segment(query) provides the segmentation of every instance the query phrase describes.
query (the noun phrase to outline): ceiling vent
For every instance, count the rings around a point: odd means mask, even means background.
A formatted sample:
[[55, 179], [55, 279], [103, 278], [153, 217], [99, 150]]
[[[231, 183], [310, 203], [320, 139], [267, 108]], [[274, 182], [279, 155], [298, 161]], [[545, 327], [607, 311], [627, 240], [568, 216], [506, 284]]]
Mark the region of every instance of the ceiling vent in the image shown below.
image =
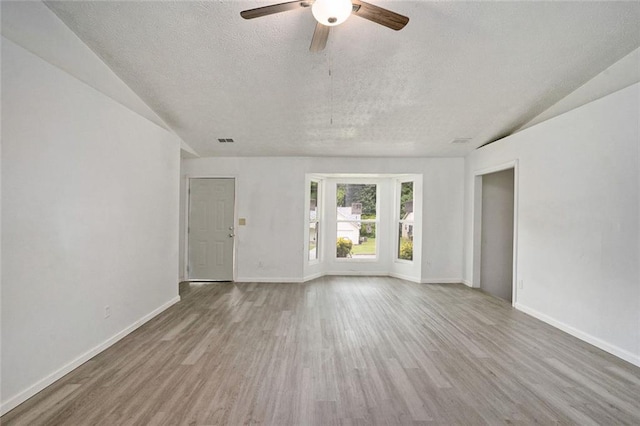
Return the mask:
[[470, 142], [471, 140], [471, 138], [457, 138], [455, 139], [454, 139], [449, 143], [454, 144], [465, 144]]
[[234, 141], [233, 139], [229, 138], [219, 138], [218, 141], [220, 143], [233, 143]]

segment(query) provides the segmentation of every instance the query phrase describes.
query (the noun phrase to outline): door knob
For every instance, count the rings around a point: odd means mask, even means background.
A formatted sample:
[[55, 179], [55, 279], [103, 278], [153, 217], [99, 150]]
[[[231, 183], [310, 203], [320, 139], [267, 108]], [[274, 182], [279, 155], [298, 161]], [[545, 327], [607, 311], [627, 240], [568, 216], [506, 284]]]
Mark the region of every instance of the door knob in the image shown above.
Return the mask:
[[233, 238], [235, 235], [236, 234], [230, 233], [228, 236], [231, 238]]

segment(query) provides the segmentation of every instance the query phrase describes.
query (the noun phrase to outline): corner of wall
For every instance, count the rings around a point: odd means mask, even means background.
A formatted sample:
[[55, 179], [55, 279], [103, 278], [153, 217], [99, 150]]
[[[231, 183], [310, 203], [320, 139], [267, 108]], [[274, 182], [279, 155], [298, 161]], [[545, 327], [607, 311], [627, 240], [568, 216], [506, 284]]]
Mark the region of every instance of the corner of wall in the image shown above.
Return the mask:
[[527, 306], [521, 303], [517, 303], [513, 306], [520, 311], [546, 323], [590, 344], [596, 347], [614, 355], [628, 362], [640, 367], [640, 356], [639, 356], [585, 332], [575, 327], [569, 325], [552, 317]]
[[149, 321], [180, 301], [180, 297], [176, 296], [144, 316], [123, 329], [103, 342], [83, 353], [68, 363], [47, 376], [43, 378], [7, 400], [0, 403], [0, 416], [8, 412], [61, 378], [92, 358], [124, 338]]

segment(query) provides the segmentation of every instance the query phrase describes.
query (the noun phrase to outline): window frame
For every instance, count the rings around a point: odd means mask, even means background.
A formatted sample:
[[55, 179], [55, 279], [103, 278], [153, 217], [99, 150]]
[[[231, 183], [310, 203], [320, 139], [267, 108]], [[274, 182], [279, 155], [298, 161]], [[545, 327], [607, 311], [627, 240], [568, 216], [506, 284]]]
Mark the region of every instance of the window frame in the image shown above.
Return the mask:
[[[415, 260], [415, 252], [412, 250], [412, 260], [399, 258], [400, 252], [401, 227], [409, 223], [412, 227], [412, 236], [415, 236], [416, 232], [415, 210], [416, 202], [416, 197], [415, 193], [416, 185], [416, 178], [410, 177], [412, 178], [402, 178], [396, 179], [396, 191], [394, 211], [394, 217], [395, 221], [394, 228], [394, 262], [399, 263], [413, 264]], [[405, 220], [400, 217], [402, 205], [402, 185], [406, 183], [412, 183], [412, 198], [414, 218], [413, 220]], [[415, 242], [414, 237], [410, 241]]]
[[[309, 265], [314, 265], [321, 262], [322, 255], [321, 244], [322, 236], [321, 232], [322, 214], [323, 210], [322, 201], [323, 196], [322, 192], [323, 180], [315, 177], [311, 177], [308, 182], [307, 189], [307, 198], [306, 221], [307, 237], [305, 250], [306, 252], [306, 260]], [[310, 259], [310, 251], [311, 240], [309, 231], [312, 223], [316, 223], [316, 236], [315, 259]], [[316, 196], [316, 215], [315, 220], [312, 220], [310, 215], [311, 209], [311, 188], [314, 183], [317, 185]]]
[[[336, 197], [333, 201], [335, 205], [335, 222], [336, 232], [334, 236], [337, 242], [337, 229], [339, 223], [360, 223], [360, 225], [369, 223], [375, 225], [376, 230], [375, 257], [370, 258], [338, 257], [336, 249], [332, 250], [333, 255], [332, 256], [334, 261], [339, 262], [378, 262], [382, 260], [380, 257], [380, 240], [379, 236], [380, 224], [380, 211], [381, 183], [376, 180], [375, 181], [355, 179], [338, 179], [333, 183]], [[365, 219], [355, 220], [351, 219], [345, 220], [338, 220], [337, 215], [337, 193], [338, 185], [375, 185], [376, 189], [376, 219]]]

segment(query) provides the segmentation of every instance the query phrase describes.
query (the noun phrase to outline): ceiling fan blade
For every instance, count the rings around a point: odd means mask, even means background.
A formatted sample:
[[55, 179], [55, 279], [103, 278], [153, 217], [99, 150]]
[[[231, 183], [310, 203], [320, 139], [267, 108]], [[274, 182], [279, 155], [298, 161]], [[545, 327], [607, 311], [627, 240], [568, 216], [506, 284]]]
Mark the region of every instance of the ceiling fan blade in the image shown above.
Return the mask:
[[321, 51], [325, 48], [328, 38], [331, 27], [318, 23], [317, 22], [313, 37], [310, 47], [310, 52], [317, 52]]
[[270, 5], [253, 9], [245, 10], [241, 12], [241, 16], [245, 19], [251, 19], [269, 15], [277, 13], [284, 12], [300, 8], [307, 8], [313, 4], [314, 0], [304, 1], [297, 0], [299, 1], [294, 1]]
[[409, 22], [409, 18], [386, 9], [358, 0], [352, 0], [352, 4], [354, 5], [354, 15], [358, 16], [397, 31], [402, 29]]

